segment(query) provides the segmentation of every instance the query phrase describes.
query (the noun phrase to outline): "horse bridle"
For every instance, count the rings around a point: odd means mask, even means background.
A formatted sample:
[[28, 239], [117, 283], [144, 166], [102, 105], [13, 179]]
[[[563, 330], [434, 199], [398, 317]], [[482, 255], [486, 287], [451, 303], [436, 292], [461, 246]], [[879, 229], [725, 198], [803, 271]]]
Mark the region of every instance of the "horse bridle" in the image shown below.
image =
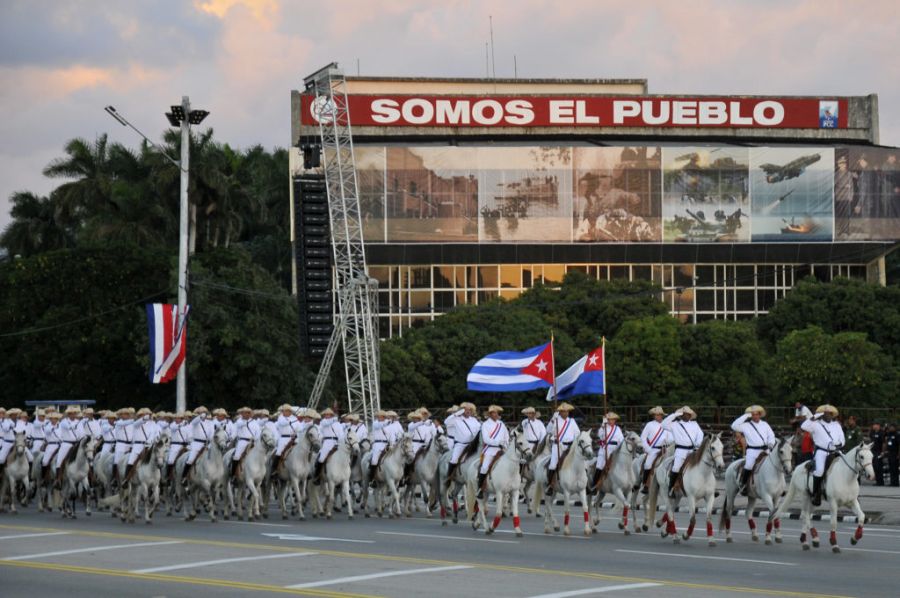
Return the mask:
[[[715, 470], [716, 466], [715, 461], [713, 457], [713, 442], [711, 439], [708, 443], [707, 448], [704, 452], [704, 456], [701, 460], [701, 462]], [[707, 456], [710, 458], [710, 462], [705, 461]]]
[[856, 476], [859, 476], [862, 471], [865, 467], [865, 463], [861, 461], [862, 450], [857, 449], [857, 453], [855, 457], [855, 462], [853, 466], [848, 462], [846, 458], [846, 454], [839, 451], [838, 452], [841, 461], [849, 468], [853, 471]]

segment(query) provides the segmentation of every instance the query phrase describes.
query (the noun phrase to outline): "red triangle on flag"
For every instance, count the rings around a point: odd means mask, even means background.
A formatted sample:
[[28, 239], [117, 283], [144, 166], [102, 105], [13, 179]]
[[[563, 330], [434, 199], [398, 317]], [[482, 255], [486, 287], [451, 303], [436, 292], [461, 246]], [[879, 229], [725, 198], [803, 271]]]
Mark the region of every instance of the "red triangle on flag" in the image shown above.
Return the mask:
[[520, 373], [530, 375], [536, 377], [545, 381], [552, 385], [555, 383], [555, 374], [553, 354], [553, 344], [551, 340], [545, 347], [535, 358], [530, 364], [523, 368]]
[[604, 347], [602, 346], [588, 354], [584, 369], [585, 372], [592, 371], [603, 371], [605, 358], [604, 353]]

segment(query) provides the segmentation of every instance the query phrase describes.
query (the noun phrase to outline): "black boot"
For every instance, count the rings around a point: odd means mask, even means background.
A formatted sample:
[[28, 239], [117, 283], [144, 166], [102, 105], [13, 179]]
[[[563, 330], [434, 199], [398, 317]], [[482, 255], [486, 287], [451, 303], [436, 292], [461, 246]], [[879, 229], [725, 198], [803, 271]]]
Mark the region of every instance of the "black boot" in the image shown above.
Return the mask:
[[593, 495], [597, 490], [597, 486], [600, 480], [602, 474], [602, 470], [595, 468], [592, 480], [588, 488], [588, 494]]
[[449, 465], [447, 475], [447, 480], [452, 480], [456, 470], [457, 466], [458, 465], [451, 462]]
[[649, 494], [649, 483], [653, 472], [652, 468], [651, 470], [645, 470], [643, 476], [642, 483], [641, 494]]
[[748, 496], [749, 492], [749, 481], [751, 470], [743, 469], [742, 471], [740, 483], [740, 491], [743, 496]]
[[478, 476], [477, 483], [478, 491], [476, 496], [479, 500], [484, 498], [484, 489], [487, 473], [479, 473]]
[[679, 472], [670, 471], [669, 476], [669, 482], [668, 480], [669, 489], [668, 496], [671, 498], [676, 498], [675, 487], [679, 474]]
[[811, 501], [814, 506], [820, 506], [822, 501], [822, 477], [813, 477], [813, 493]]
[[555, 496], [555, 485], [557, 477], [557, 470], [548, 470], [548, 481], [544, 492], [545, 496], [545, 500], [552, 500]]
[[314, 469], [313, 483], [317, 485], [321, 482], [321, 475], [322, 469], [324, 462], [317, 461], [316, 464], [315, 471]]
[[185, 482], [189, 480], [190, 472], [193, 466], [193, 464], [189, 463], [186, 462], [184, 468], [183, 467], [182, 480], [185, 481]]
[[232, 460], [231, 467], [230, 475], [231, 477], [235, 477], [237, 473], [238, 466], [240, 462], [239, 460]]

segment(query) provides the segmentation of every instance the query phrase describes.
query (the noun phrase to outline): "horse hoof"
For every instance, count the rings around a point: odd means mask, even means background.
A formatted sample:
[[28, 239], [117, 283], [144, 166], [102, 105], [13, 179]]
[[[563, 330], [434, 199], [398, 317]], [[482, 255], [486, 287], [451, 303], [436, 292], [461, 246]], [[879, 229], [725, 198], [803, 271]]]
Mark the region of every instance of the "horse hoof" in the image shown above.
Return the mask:
[[288, 515], [284, 514], [282, 516], [283, 521], [284, 520], [288, 520]]
[[326, 515], [326, 519], [329, 520], [333, 519], [332, 518], [332, 516], [330, 515]]
[[[85, 515], [89, 517], [93, 514], [90, 512], [86, 512]], [[18, 512], [13, 512], [13, 514], [18, 514]]]
[[709, 540], [708, 542], [708, 546], [713, 547], [717, 546], [717, 542], [714, 540]]
[[767, 538], [764, 543], [768, 546], [771, 546], [773, 542], [772, 541], [771, 539]]
[[850, 541], [852, 543], [850, 544], [855, 546], [856, 545], [858, 541], [855, 537], [851, 536]]
[[804, 544], [803, 543], [802, 548], [805, 551], [809, 551], [810, 549], [810, 545], [808, 544]]
[[631, 534], [630, 530], [626, 529], [624, 529], [624, 534], [625, 536], [629, 536]]
[[349, 515], [348, 516], [348, 520], [353, 520], [354, 518], [355, 517], [351, 514]]
[[753, 535], [752, 534], [751, 539], [754, 542], [758, 542], [759, 540], [759, 536], [757, 535]]
[[673, 543], [677, 545], [678, 544], [680, 544], [680, 538], [676, 536], [673, 540]]
[[682, 536], [682, 538], [684, 541], [688, 541], [690, 538], [690, 536], [686, 533], [685, 532]]
[[625, 528], [624, 524], [620, 522], [618, 523], [618, 527], [620, 530], [624, 530]]
[[662, 527], [662, 521], [657, 521], [656, 523], [656, 527], [658, 528]]
[[558, 526], [554, 526], [554, 530], [555, 532], [559, 532], [560, 531], [560, 527]]
[[780, 544], [784, 541], [783, 540], [781, 537], [775, 537], [775, 543]]
[[150, 520], [145, 520], [145, 524], [147, 525], [151, 525], [152, 523], [152, 521]]
[[263, 519], [268, 519], [268, 513], [263, 513], [262, 516]]
[[664, 530], [660, 532], [660, 533], [661, 538], [666, 538], [668, 535], [668, 533]]
[[648, 532], [649, 530], [649, 526], [645, 524], [644, 523], [641, 527], [642, 531], [644, 532]]
[[516, 531], [516, 535], [517, 537], [521, 538], [525, 535], [524, 534], [523, 532], [519, 530], [520, 531]]
[[446, 521], [442, 521], [441, 523], [442, 527], [446, 527], [448, 524], [448, 522]]
[[841, 550], [839, 546], [836, 545], [832, 547], [832, 552], [836, 554], [841, 552]]
[[733, 538], [729, 536], [729, 537], [726, 538], [726, 543], [733, 543]]
[[812, 546], [816, 548], [820, 547], [820, 543], [818, 539], [816, 539], [812, 541]]
[[368, 513], [366, 513], [365, 516], [365, 518], [369, 518], [372, 516]]

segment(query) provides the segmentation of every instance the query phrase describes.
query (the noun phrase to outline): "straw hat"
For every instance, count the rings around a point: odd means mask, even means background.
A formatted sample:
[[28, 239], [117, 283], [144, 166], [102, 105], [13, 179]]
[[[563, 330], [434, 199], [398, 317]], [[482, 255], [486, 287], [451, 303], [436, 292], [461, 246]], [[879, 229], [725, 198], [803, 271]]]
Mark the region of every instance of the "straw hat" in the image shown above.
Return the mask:
[[492, 404], [487, 408], [487, 412], [488, 414], [493, 413], [497, 413], [498, 415], [503, 412], [503, 408], [497, 405]]
[[104, 419], [118, 419], [118, 416], [116, 412], [110, 411], [106, 411], [104, 415], [103, 416]]
[[447, 409], [446, 412], [448, 414], [452, 414], [459, 410], [461, 406], [457, 405], [453, 405]]
[[417, 411], [412, 411], [407, 414], [407, 420], [410, 421], [421, 421], [422, 417], [420, 413]]
[[152, 412], [149, 408], [143, 407], [138, 410], [136, 414], [137, 416], [152, 415]]
[[556, 409], [557, 412], [570, 412], [574, 410], [574, 406], [566, 402], [563, 402], [558, 405]]
[[375, 414], [376, 417], [387, 417], [387, 412], [383, 410], [378, 410]]
[[421, 407], [417, 410], [420, 415], [421, 415], [423, 419], [426, 419], [432, 415], [430, 411], [425, 407]]
[[22, 411], [20, 408], [12, 408], [6, 412], [8, 417], [13, 418], [17, 417]]
[[329, 407], [328, 407], [321, 412], [321, 417], [333, 417], [335, 414], [333, 410]]
[[0, 407], [0, 413], [4, 413], [4, 414], [6, 413], [6, 409], [4, 407]]
[[655, 406], [648, 411], [648, 414], [651, 415], [655, 416], [656, 415], [660, 415], [665, 416], [666, 414], [662, 407], [660, 406]]
[[82, 412], [83, 415], [86, 416], [94, 415], [95, 413], [94, 409], [91, 407], [86, 407]]
[[55, 411], [49, 414], [49, 418], [52, 420], [57, 420], [61, 419], [62, 415], [59, 411]]
[[616, 420], [616, 421], [620, 420], [620, 419], [619, 415], [614, 412], [610, 411], [611, 412], [606, 413], [605, 418], [607, 420]]
[[45, 407], [45, 413], [47, 414], [57, 411], [57, 409], [55, 406], [51, 405]]
[[74, 405], [67, 407], [64, 414], [69, 415], [73, 414], [78, 415], [81, 413], [80, 408], [77, 406]]
[[267, 409], [261, 408], [263, 409], [258, 409], [253, 413], [257, 416], [262, 417], [270, 417], [270, 413]]
[[134, 416], [135, 414], [135, 408], [133, 407], [127, 407], [126, 410], [126, 412], [130, 415]]
[[217, 408], [212, 412], [214, 416], [221, 416], [228, 417], [228, 412], [223, 408]]
[[356, 413], [348, 413], [347, 416], [348, 421], [352, 423], [358, 423], [360, 420], [360, 415]]
[[306, 408], [306, 416], [311, 418], [315, 420], [320, 420], [322, 417], [322, 415], [314, 409], [310, 408]]
[[293, 407], [289, 404], [285, 403], [278, 407], [278, 411], [283, 411], [288, 410], [293, 412]]
[[684, 414], [688, 414], [692, 417], [697, 417], [697, 415], [695, 411], [688, 406], [686, 405], [681, 408], [681, 412]]
[[537, 413], [536, 412], [536, 410], [532, 407], [530, 406], [523, 409], [522, 408], [521, 414], [525, 415], [529, 415]]
[[41, 408], [37, 408], [35, 412], [35, 415], [38, 416], [44, 416], [46, 415], [46, 411], [45, 410]]
[[839, 412], [838, 412], [837, 408], [832, 405], [828, 404], [824, 404], [817, 408], [816, 413], [829, 413], [834, 416], [837, 416]]
[[251, 413], [251, 415], [253, 411], [250, 407], [246, 406], [244, 406], [239, 408], [239, 409], [235, 412], [239, 414], [246, 413]]
[[21, 410], [18, 416], [21, 419], [26, 419], [26, 421], [29, 417], [27, 410]]
[[398, 418], [399, 416], [397, 412], [393, 410], [388, 410], [386, 413], [386, 417], [393, 418]]
[[473, 411], [473, 412], [477, 410], [476, 406], [473, 403], [469, 402], [464, 402], [460, 404], [460, 408], [465, 409], [467, 409]]
[[759, 413], [762, 417], [766, 417], [766, 411], [763, 406], [757, 405], [752, 405], [747, 408], [745, 412], [748, 414]]

